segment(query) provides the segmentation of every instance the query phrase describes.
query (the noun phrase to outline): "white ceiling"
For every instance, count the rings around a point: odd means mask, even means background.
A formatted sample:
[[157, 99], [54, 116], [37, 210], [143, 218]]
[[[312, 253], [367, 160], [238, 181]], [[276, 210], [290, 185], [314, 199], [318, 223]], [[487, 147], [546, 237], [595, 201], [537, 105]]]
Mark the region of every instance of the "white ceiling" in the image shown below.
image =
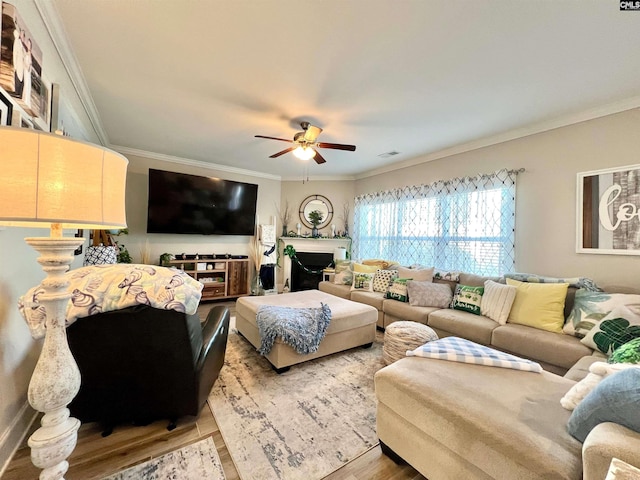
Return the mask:
[[[355, 152], [320, 150], [327, 161], [325, 165], [306, 164], [310, 179], [329, 176], [356, 177], [385, 169], [390, 162], [410, 163], [443, 150], [485, 144], [599, 115], [640, 106], [640, 12], [620, 12], [618, 0], [125, 0], [54, 0], [54, 4], [85, 78], [110, 145], [295, 178], [304, 173], [303, 163], [289, 153], [273, 160], [267, 157], [287, 147], [287, 143], [254, 138], [255, 134], [292, 138], [302, 119], [324, 129], [319, 141], [358, 145]], [[402, 153], [387, 160], [377, 156], [393, 149]]]

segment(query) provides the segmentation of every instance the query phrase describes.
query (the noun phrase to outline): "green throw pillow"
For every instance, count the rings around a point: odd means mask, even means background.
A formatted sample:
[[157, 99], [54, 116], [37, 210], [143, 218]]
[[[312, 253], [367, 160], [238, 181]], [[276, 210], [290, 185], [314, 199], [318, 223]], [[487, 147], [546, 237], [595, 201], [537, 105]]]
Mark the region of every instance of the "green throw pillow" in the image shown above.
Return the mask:
[[386, 293], [386, 298], [393, 299], [403, 302], [408, 302], [407, 283], [412, 278], [397, 278], [392, 281]]
[[640, 364], [640, 338], [636, 338], [619, 347], [612, 353], [609, 359], [609, 363], [625, 363]]
[[457, 285], [450, 307], [454, 309], [460, 310], [475, 314], [480, 316], [481, 310], [481, 302], [484, 291], [484, 287], [476, 287], [461, 285]]

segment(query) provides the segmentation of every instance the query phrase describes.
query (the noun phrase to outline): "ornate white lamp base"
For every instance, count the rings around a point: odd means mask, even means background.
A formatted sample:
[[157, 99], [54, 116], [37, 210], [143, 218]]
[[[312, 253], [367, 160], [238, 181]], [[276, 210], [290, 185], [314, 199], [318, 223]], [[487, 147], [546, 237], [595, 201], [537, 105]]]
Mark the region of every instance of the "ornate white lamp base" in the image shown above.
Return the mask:
[[46, 330], [44, 344], [29, 385], [28, 400], [33, 408], [44, 413], [40, 428], [33, 433], [28, 442], [31, 452], [32, 463], [37, 467], [43, 469], [40, 475], [40, 480], [63, 480], [69, 465], [66, 460], [75, 448], [80, 421], [70, 416], [67, 406], [78, 393], [80, 386], [80, 373], [68, 345], [65, 328], [66, 308], [71, 295], [67, 291], [68, 283], [64, 276], [74, 258], [73, 251], [85, 241], [81, 238], [57, 237], [29, 238], [24, 240], [42, 255], [37, 259], [48, 276], [43, 280], [44, 293], [38, 294], [38, 300], [46, 309]]

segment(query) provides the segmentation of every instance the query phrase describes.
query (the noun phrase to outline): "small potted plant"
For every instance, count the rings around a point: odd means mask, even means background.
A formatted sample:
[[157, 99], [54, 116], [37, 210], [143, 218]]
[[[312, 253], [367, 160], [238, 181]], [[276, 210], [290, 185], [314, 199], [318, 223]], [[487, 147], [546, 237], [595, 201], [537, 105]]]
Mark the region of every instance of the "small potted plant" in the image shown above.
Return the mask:
[[318, 237], [319, 235], [317, 226], [322, 223], [324, 216], [323, 212], [316, 210], [312, 210], [308, 215], [309, 222], [313, 225], [312, 232], [312, 237]]

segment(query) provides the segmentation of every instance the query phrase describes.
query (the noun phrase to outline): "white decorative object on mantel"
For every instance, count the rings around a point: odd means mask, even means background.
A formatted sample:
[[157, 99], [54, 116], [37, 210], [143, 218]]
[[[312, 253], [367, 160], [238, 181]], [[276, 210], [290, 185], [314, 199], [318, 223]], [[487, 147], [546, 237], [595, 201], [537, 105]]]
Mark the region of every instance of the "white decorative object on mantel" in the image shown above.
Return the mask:
[[[329, 253], [333, 255], [337, 247], [342, 247], [347, 251], [350, 247], [351, 243], [351, 239], [347, 238], [320, 238], [288, 237], [280, 237], [285, 246], [290, 245], [294, 248], [296, 252], [323, 253]], [[291, 260], [288, 255], [284, 255], [283, 264], [283, 276], [282, 280], [283, 285], [288, 281], [291, 285]]]

